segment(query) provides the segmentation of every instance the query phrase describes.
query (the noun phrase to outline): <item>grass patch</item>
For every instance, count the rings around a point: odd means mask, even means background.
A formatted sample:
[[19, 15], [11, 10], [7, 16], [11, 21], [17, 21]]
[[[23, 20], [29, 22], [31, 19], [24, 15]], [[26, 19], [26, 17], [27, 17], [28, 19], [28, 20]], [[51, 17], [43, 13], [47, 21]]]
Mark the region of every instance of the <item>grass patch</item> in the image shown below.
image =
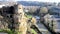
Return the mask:
[[27, 15], [27, 18], [32, 18], [32, 16], [31, 15]]
[[14, 34], [14, 32], [9, 29], [7, 30], [0, 29], [0, 32], [11, 34]]
[[31, 29], [31, 33], [37, 34], [37, 32], [33, 29]]
[[32, 18], [32, 15], [28, 14], [26, 14], [24, 15], [28, 18]]

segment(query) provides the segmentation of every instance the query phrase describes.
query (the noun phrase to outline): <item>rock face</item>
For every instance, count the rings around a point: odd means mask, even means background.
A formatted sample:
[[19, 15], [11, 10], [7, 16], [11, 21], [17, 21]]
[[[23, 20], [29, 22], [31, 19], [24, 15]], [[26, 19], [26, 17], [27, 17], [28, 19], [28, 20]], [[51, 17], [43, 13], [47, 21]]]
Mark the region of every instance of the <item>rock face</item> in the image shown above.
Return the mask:
[[27, 20], [25, 16], [24, 15], [23, 9], [22, 5], [17, 5], [19, 6], [15, 6], [17, 7], [15, 11], [14, 17], [15, 29], [17, 31], [21, 33], [22, 34], [26, 34], [27, 28]]
[[[0, 19], [0, 29], [11, 28], [12, 30], [12, 27], [15, 31], [19, 32], [19, 34], [21, 33], [22, 34], [26, 34], [27, 28], [27, 19], [24, 14], [22, 5], [12, 5], [14, 6], [10, 6], [6, 7], [8, 6], [5, 7], [5, 6], [2, 8], [0, 8], [0, 16], [1, 14]], [[2, 20], [2, 21], [1, 22], [1, 20]], [[14, 27], [15, 28], [13, 28], [13, 27]]]
[[[22, 5], [14, 5], [12, 6], [4, 7], [1, 9], [0, 10], [0, 16], [1, 14], [0, 19], [0, 29], [8, 29], [8, 28], [12, 30], [14, 29], [15, 32], [19, 32], [17, 33], [19, 34], [26, 34], [28, 28], [29, 31], [28, 26], [30, 29], [31, 25], [35, 25], [36, 24], [36, 20], [33, 16], [33, 18], [31, 18], [30, 22], [29, 22], [27, 17], [23, 14], [26, 14], [24, 13]], [[1, 22], [1, 20], [2, 20], [2, 21]], [[16, 34], [16, 33], [15, 33], [15, 34]]]
[[0, 30], [3, 29], [7, 29], [8, 27], [8, 23], [6, 22], [7, 18], [6, 21], [4, 18], [6, 17], [3, 17], [0, 13]]

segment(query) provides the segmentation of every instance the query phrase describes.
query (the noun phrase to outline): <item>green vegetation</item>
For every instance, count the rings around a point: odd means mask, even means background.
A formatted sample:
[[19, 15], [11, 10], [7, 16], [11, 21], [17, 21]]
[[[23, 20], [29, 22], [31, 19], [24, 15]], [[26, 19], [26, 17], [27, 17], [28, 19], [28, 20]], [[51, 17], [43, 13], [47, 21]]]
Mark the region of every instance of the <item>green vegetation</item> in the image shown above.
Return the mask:
[[28, 18], [32, 18], [32, 15], [28, 14], [26, 14], [24, 15]]
[[31, 15], [27, 15], [27, 18], [32, 18], [32, 16]]
[[31, 33], [37, 34], [37, 32], [33, 29], [31, 29]]
[[9, 29], [7, 30], [0, 29], [0, 32], [2, 32], [10, 34], [14, 34], [14, 32]]
[[41, 7], [40, 10], [39, 14], [40, 13], [48, 13], [48, 9], [46, 7]]
[[[20, 34], [22, 33], [17, 31], [15, 32], [11, 30], [0, 30], [0, 32], [2, 32], [10, 34]], [[37, 34], [37, 32], [33, 29], [31, 29], [31, 33]]]

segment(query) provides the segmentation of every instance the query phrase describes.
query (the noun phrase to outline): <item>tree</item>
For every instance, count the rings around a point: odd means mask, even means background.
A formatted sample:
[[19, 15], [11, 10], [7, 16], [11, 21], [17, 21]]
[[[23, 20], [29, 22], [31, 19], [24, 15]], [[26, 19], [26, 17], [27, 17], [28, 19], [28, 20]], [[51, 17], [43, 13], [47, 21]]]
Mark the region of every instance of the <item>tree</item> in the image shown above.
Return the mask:
[[47, 13], [48, 11], [49, 10], [45, 7], [41, 7], [40, 10], [39, 14], [40, 12], [40, 14], [43, 13]]
[[53, 16], [51, 27], [52, 25], [52, 28], [55, 32], [55, 30], [57, 26], [56, 23], [57, 25], [57, 21]]
[[51, 17], [53, 17], [49, 14], [47, 14], [44, 16], [44, 20], [46, 21], [43, 21], [47, 24], [46, 25], [49, 23], [51, 23]]
[[40, 21], [44, 22], [42, 21], [44, 20], [43, 17], [46, 16], [44, 15], [48, 13], [48, 9], [45, 7], [41, 7], [40, 10], [39, 15], [40, 13]]
[[[46, 23], [44, 23], [45, 19], [44, 21], [44, 17], [46, 14], [50, 14], [48, 13], [48, 9], [46, 7], [42, 7], [40, 10], [40, 14], [39, 12], [40, 16], [40, 23], [41, 23], [47, 28], [50, 33], [51, 31], [51, 34], [55, 34], [57, 33], [53, 30], [49, 28], [51, 27], [47, 26], [50, 24], [46, 25]], [[49, 16], [48, 15], [48, 17], [49, 17]]]

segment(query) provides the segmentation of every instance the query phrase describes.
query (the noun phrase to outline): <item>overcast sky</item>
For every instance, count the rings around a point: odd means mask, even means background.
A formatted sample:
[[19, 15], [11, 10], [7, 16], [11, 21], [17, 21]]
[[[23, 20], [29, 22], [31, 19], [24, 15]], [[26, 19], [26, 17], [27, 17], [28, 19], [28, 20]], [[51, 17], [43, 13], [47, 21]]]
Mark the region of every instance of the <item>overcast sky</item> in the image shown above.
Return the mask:
[[[14, 0], [14, 1], [38, 1], [38, 2], [57, 2], [57, 3], [60, 2], [60, 0]], [[0, 0], [1, 2], [2, 0]], [[10, 1], [10, 0], [9, 1]], [[11, 0], [12, 1], [12, 0]]]
[[60, 0], [15, 0], [18, 1], [34, 1], [45, 2], [60, 2]]

